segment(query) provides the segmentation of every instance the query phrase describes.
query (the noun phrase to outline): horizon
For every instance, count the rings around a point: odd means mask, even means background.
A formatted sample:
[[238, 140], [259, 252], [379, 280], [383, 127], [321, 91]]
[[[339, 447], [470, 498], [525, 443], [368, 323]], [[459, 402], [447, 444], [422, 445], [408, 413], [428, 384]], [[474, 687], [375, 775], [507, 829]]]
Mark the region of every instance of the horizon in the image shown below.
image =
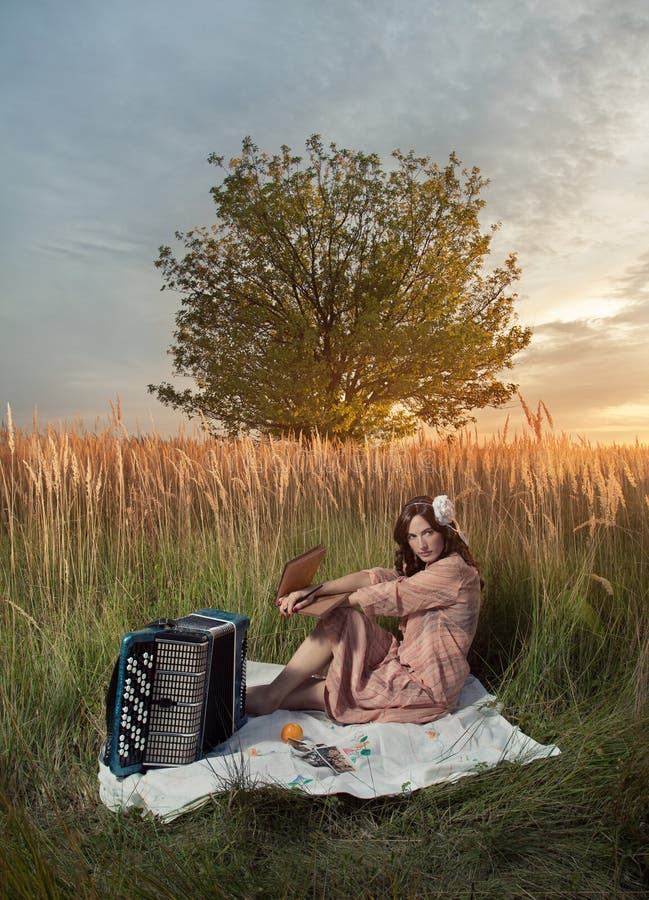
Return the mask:
[[[0, 418], [0, 432], [14, 431], [25, 436], [32, 434], [45, 435], [51, 430], [62, 433], [76, 433], [83, 436], [98, 435], [118, 429], [126, 439], [155, 438], [170, 442], [175, 439], [201, 440], [205, 439], [232, 440], [298, 440], [300, 435], [287, 434], [280, 437], [273, 437], [244, 433], [231, 438], [226, 435], [214, 434], [202, 426], [199, 417], [190, 418], [178, 414], [161, 430], [152, 418], [148, 429], [139, 419], [124, 412], [120, 398], [109, 399], [107, 411], [88, 420], [76, 416], [64, 417], [53, 420], [42, 420], [36, 406], [29, 420], [17, 420], [9, 404], [5, 404], [4, 413]], [[487, 444], [492, 441], [514, 442], [517, 438], [539, 440], [551, 439], [566, 440], [570, 443], [606, 448], [626, 446], [649, 447], [649, 437], [636, 436], [632, 438], [603, 440], [555, 428], [552, 411], [540, 400], [535, 406], [527, 404], [524, 397], [518, 403], [517, 415], [513, 417], [511, 411], [493, 410], [492, 413], [503, 412], [503, 419], [490, 430], [481, 429], [478, 422], [466, 424], [463, 428], [439, 431], [423, 423], [412, 435], [386, 440], [368, 438], [370, 443], [385, 444], [423, 439], [443, 442], [468, 436], [477, 444]], [[525, 413], [523, 403], [528, 406], [529, 416]], [[348, 439], [352, 443], [363, 443], [359, 440]], [[531, 419], [538, 417], [537, 427]], [[324, 436], [322, 440], [337, 440]]]

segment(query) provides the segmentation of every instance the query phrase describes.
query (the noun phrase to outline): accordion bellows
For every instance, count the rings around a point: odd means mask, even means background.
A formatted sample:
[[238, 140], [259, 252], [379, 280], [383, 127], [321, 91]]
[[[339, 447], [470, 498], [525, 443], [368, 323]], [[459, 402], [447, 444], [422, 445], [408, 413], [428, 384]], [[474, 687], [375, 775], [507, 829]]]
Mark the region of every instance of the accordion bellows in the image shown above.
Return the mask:
[[177, 766], [193, 762], [227, 739], [245, 723], [247, 617], [214, 609], [202, 609], [190, 615], [174, 620], [161, 619], [126, 635], [123, 639], [107, 698], [107, 737], [104, 760], [115, 775], [124, 776], [152, 767]]

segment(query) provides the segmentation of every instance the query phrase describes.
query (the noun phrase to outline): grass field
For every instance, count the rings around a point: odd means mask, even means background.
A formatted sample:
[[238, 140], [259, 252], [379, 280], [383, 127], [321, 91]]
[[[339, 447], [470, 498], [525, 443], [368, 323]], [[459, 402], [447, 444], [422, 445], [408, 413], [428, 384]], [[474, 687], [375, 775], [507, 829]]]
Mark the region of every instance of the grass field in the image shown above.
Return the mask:
[[[529, 436], [481, 441], [467, 431], [452, 442], [427, 437], [379, 446], [292, 441], [216, 441], [201, 437], [128, 437], [118, 418], [103, 431], [16, 431], [9, 418], [0, 435], [0, 895], [11, 897], [623, 897], [649, 892], [649, 448], [640, 445], [597, 447], [542, 432], [542, 409], [529, 414]], [[471, 659], [472, 669], [505, 705], [504, 713], [539, 742], [560, 744], [561, 757], [522, 767], [505, 765], [468, 779], [401, 797], [362, 801], [340, 796], [316, 799], [270, 789], [252, 791], [237, 783], [200, 811], [168, 824], [108, 812], [97, 799], [97, 756], [104, 733], [102, 702], [122, 634], [160, 615], [175, 616], [206, 605], [246, 613], [252, 620], [249, 656], [281, 663], [297, 645], [309, 623], [278, 621], [268, 600], [284, 559], [320, 541], [329, 548], [322, 577], [392, 561], [391, 523], [405, 498], [423, 492], [454, 496], [459, 517], [486, 581], [483, 612]]]

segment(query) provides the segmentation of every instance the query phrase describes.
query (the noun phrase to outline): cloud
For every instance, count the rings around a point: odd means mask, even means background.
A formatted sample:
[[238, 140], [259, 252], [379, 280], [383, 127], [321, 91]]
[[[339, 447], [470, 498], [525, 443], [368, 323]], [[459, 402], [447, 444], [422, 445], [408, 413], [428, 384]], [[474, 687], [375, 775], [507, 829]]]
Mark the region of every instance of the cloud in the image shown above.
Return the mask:
[[[166, 355], [179, 298], [158, 292], [160, 280], [152, 265], [159, 243], [173, 243], [173, 232], [212, 218], [209, 188], [221, 176], [204, 162], [210, 151], [235, 156], [246, 133], [271, 152], [286, 142], [299, 152], [312, 131], [345, 146], [381, 153], [386, 161], [396, 145], [444, 161], [452, 149], [491, 179], [484, 221], [504, 220], [493, 255], [519, 249], [523, 266], [521, 293], [538, 326], [534, 340], [512, 373], [531, 402], [538, 396], [569, 422], [625, 402], [627, 411], [643, 408], [641, 384], [647, 382], [641, 343], [648, 337], [646, 215], [649, 55], [649, 7], [640, 0], [575, 0], [565, 3], [458, 0], [453, 4], [416, 0], [333, 0], [326, 4], [246, 0], [231, 5], [194, 0], [181, 8], [170, 0], [79, 4], [10, 3], [4, 5], [0, 39], [0, 102], [3, 112], [0, 267], [3, 276], [0, 381], [11, 400], [19, 392], [27, 412], [46, 395], [52, 410], [91, 409], [93, 395], [101, 412], [118, 384], [139, 405], [143, 383], [164, 379], [171, 368]], [[623, 308], [607, 320], [581, 319], [570, 322], [570, 287], [584, 299], [599, 292], [605, 277], [610, 299]], [[19, 350], [33, 348], [29, 365]]]
[[[649, 441], [649, 275], [649, 253], [644, 253], [622, 275], [612, 281], [611, 294], [625, 302], [618, 312], [605, 318], [547, 322], [536, 326], [530, 346], [519, 355], [511, 376], [520, 386], [521, 393], [532, 407], [542, 399], [550, 410], [558, 431], [595, 434], [601, 439], [623, 440], [638, 434], [642, 440]], [[488, 431], [502, 427], [507, 412], [512, 413], [516, 425], [523, 424], [523, 415], [514, 401], [505, 410], [481, 412], [478, 417], [482, 429]]]
[[567, 323], [549, 323], [536, 329], [536, 336], [543, 339], [533, 345], [520, 363], [518, 374], [522, 382], [524, 377], [528, 390], [535, 389], [535, 395], [553, 407], [562, 410], [572, 407], [579, 409], [581, 415], [590, 413], [604, 405], [612, 405], [617, 401], [644, 401], [649, 395], [648, 383], [649, 365], [646, 352], [648, 329], [640, 336], [636, 329], [633, 339], [626, 339], [622, 345], [613, 328], [604, 321], [596, 322], [579, 320]]
[[616, 281], [611, 295], [627, 302], [628, 306], [621, 315], [622, 323], [632, 323], [646, 326], [648, 322], [647, 316], [649, 301], [649, 250], [639, 257], [637, 261], [629, 266], [626, 272], [616, 280]]
[[[515, 18], [500, 6], [501, 16], [490, 6], [488, 20], [469, 34], [473, 49], [458, 78], [464, 89], [450, 94], [448, 103], [452, 123], [456, 103], [464, 122], [454, 129], [463, 145], [456, 148], [468, 162], [476, 162], [492, 180], [487, 213], [504, 221], [508, 238], [523, 248], [528, 258], [573, 255], [577, 249], [591, 246], [593, 231], [608, 229], [607, 240], [611, 240], [611, 225], [620, 223], [617, 211], [611, 216], [608, 192], [601, 192], [604, 183], [635, 201], [638, 183], [647, 180], [647, 161], [640, 155], [626, 158], [626, 143], [635, 136], [647, 134], [645, 87], [649, 77], [649, 9], [638, 3], [625, 3], [620, 7], [591, 2], [556, 5], [525, 4]], [[480, 41], [498, 49], [492, 53], [480, 52]]]

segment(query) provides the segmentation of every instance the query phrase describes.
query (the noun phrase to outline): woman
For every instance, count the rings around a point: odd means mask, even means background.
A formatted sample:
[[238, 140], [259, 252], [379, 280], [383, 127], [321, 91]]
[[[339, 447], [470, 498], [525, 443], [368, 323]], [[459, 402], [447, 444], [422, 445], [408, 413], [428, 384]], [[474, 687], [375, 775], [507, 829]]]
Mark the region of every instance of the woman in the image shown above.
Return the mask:
[[[248, 689], [246, 710], [253, 715], [267, 714], [278, 708], [323, 710], [338, 723], [364, 723], [372, 721], [426, 723], [453, 710], [469, 670], [467, 655], [477, 627], [480, 602], [481, 581], [477, 566], [454, 519], [453, 507], [447, 496], [420, 496], [409, 501], [402, 510], [394, 528], [394, 538], [398, 546], [394, 569], [372, 568], [323, 583], [315, 592], [296, 591], [277, 600], [280, 612], [285, 618], [326, 594], [352, 591], [347, 602], [324, 615], [273, 683]], [[400, 641], [373, 621], [373, 616], [399, 616]], [[316, 676], [327, 668], [326, 678]]]

